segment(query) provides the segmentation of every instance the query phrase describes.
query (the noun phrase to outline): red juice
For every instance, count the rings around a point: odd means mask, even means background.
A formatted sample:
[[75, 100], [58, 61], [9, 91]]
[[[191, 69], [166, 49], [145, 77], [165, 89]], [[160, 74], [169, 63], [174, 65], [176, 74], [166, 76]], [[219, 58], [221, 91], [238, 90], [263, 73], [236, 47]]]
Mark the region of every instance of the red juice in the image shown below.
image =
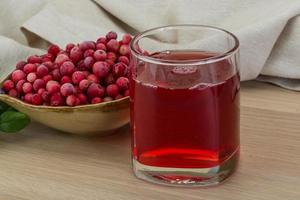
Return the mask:
[[[156, 167], [185, 168], [209, 168], [220, 165], [239, 152], [239, 76], [228, 60], [222, 60], [222, 61], [200, 66], [185, 67], [161, 66], [142, 66], [135, 71], [138, 75], [133, 77], [131, 81], [131, 122], [133, 138], [132, 144], [133, 158], [141, 164]], [[204, 52], [197, 52], [168, 51], [154, 54], [151, 57], [167, 60], [171, 63], [190, 60], [208, 59], [216, 55], [214, 53]]]

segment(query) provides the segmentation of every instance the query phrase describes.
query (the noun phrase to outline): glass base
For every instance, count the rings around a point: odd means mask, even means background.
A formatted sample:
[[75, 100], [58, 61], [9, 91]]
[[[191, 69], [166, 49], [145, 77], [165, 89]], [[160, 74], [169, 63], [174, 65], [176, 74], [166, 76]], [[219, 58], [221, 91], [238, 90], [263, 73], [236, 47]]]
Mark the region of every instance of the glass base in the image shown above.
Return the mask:
[[193, 187], [209, 186], [218, 185], [230, 176], [235, 170], [237, 166], [239, 157], [239, 148], [238, 150], [228, 159], [220, 165], [209, 168], [174, 168], [156, 167], [144, 165], [138, 162], [137, 160], [133, 159], [133, 171], [137, 178], [153, 183], [171, 186], [180, 186]]

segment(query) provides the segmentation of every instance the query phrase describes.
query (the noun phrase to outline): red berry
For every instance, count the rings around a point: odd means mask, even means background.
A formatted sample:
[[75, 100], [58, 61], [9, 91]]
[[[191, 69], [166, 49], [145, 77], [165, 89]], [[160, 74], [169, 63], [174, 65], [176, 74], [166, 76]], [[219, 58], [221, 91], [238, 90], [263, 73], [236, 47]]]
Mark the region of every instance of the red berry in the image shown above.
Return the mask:
[[97, 43], [99, 43], [106, 44], [107, 42], [107, 38], [105, 37], [101, 37], [97, 39]]
[[32, 98], [33, 94], [31, 93], [27, 93], [26, 95], [25, 93], [24, 100], [25, 102], [31, 104], [32, 102]]
[[112, 85], [108, 85], [106, 89], [106, 94], [111, 97], [113, 98], [117, 96], [119, 93], [119, 89], [117, 85], [115, 84], [110, 84]]
[[83, 71], [81, 70], [86, 70], [86, 68], [84, 64], [84, 60], [80, 60], [77, 64], [77, 70]]
[[27, 74], [32, 73], [30, 72], [35, 72], [37, 68], [38, 67], [34, 64], [29, 63], [25, 65], [23, 69], [23, 71]]
[[91, 69], [93, 65], [95, 62], [94, 58], [89, 56], [90, 57], [86, 57], [83, 62], [84, 62], [84, 65], [86, 69]]
[[93, 55], [95, 51], [92, 49], [86, 49], [88, 50], [84, 51], [84, 58], [91, 56], [93, 56]]
[[52, 75], [47, 75], [43, 77], [43, 79], [47, 85], [48, 81], [53, 80], [53, 79]]
[[130, 95], [130, 90], [126, 90], [124, 93], [125, 98], [126, 97]]
[[88, 74], [87, 80], [88, 80], [94, 83], [100, 83], [100, 82], [99, 78], [95, 75], [94, 74], [90, 74], [89, 76]]
[[113, 39], [117, 39], [117, 33], [113, 31], [111, 31], [106, 34], [106, 39], [109, 40]]
[[54, 44], [52, 45], [50, 45], [48, 49], [48, 53], [49, 53], [55, 56], [60, 52], [60, 50], [59, 46], [58, 46]]
[[107, 49], [105, 44], [107, 43], [103, 44], [104, 43], [97, 43], [96, 46], [97, 51], [98, 50], [102, 50], [106, 51]]
[[88, 49], [95, 49], [95, 43], [92, 41], [85, 41], [79, 44], [79, 48], [83, 51], [84, 51]]
[[79, 86], [80, 90], [84, 92], [88, 89], [89, 86], [92, 82], [86, 79], [84, 79], [80, 81]]
[[67, 97], [66, 100], [66, 104], [69, 106], [76, 106], [80, 104], [80, 100], [74, 95], [71, 95]]
[[96, 50], [93, 55], [95, 60], [98, 61], [104, 61], [106, 59], [107, 55], [105, 51], [103, 50]]
[[67, 61], [63, 63], [62, 64], [60, 68], [60, 71], [61, 75], [67, 75], [71, 76], [75, 71], [75, 67], [73, 63], [71, 61]]
[[41, 95], [42, 99], [46, 102], [50, 102], [51, 95], [50, 94], [48, 91], [44, 91]]
[[122, 38], [122, 43], [125, 44], [129, 44], [131, 42], [132, 38], [130, 34], [124, 34]]
[[38, 94], [33, 94], [32, 97], [32, 104], [35, 105], [40, 105], [44, 102], [43, 101], [42, 97]]
[[116, 63], [112, 68], [112, 72], [114, 76], [119, 77], [123, 76], [127, 76], [128, 70], [127, 64], [126, 66], [124, 63], [118, 62], [120, 63]]
[[107, 55], [107, 59], [109, 60], [113, 60], [111, 61], [115, 62], [117, 58], [116, 53], [112, 52], [108, 52]]
[[26, 75], [23, 71], [19, 70], [15, 70], [12, 74], [11, 77], [12, 81], [14, 81], [16, 83], [21, 80], [24, 80], [26, 76]]
[[19, 94], [23, 93], [23, 84], [27, 81], [23, 80], [22, 80], [18, 81], [18, 83], [16, 85], [16, 90], [17, 90]]
[[28, 57], [27, 62], [30, 63], [34, 64], [37, 63], [42, 63], [42, 58], [40, 56], [36, 55], [31, 55], [33, 56]]
[[62, 95], [58, 92], [59, 93], [55, 93], [51, 96], [50, 101], [50, 105], [53, 106], [63, 106], [64, 104], [64, 99]]
[[48, 68], [48, 72], [49, 70], [53, 70], [57, 68], [58, 68], [58, 67], [57, 63], [55, 66], [53, 62], [49, 61], [41, 63]]
[[110, 68], [116, 63], [112, 60], [107, 59], [105, 62], [107, 63]]
[[33, 87], [31, 83], [27, 82], [25, 82], [22, 87], [24, 93], [26, 94], [27, 93], [31, 93], [33, 91]]
[[72, 79], [68, 76], [63, 76], [61, 79], [60, 84], [71, 83], [72, 83]]
[[128, 45], [121, 45], [120, 50], [119, 48], [119, 53], [122, 55], [129, 55], [130, 53], [130, 49]]
[[52, 67], [53, 69], [51, 70], [59, 69], [60, 67], [61, 66], [56, 63], [54, 63]]
[[129, 82], [128, 78], [124, 77], [119, 77], [116, 82], [116, 84], [120, 90], [120, 91], [124, 91], [129, 89]]
[[129, 63], [129, 59], [125, 56], [120, 56], [118, 59], [118, 61], [124, 63], [126, 65], [130, 64]]
[[58, 53], [58, 55], [63, 54], [69, 57], [69, 52], [62, 50]]
[[83, 53], [81, 49], [77, 46], [75, 46], [75, 48], [74, 46], [70, 52], [70, 59], [74, 62], [72, 63], [76, 63], [83, 58]]
[[96, 97], [91, 100], [91, 104], [97, 104], [102, 102], [102, 99], [100, 97]]
[[46, 93], [46, 89], [44, 88], [40, 88], [39, 90], [38, 88], [37, 94], [42, 95], [45, 91]]
[[45, 54], [41, 56], [42, 60], [42, 62], [46, 62], [50, 61], [50, 62], [54, 61], [55, 57], [56, 56], [49, 53], [48, 53], [46, 54]]
[[88, 75], [90, 75], [90, 72], [88, 71], [82, 71], [84, 74], [86, 78]]
[[16, 89], [11, 89], [8, 93], [9, 96], [16, 98], [18, 97], [18, 93]]
[[87, 96], [81, 93], [80, 93], [78, 94], [77, 95], [78, 100], [79, 98], [80, 104], [80, 105], [84, 105], [88, 103], [88, 101]]
[[119, 94], [115, 97], [115, 101], [116, 100], [123, 98], [124, 96], [120, 94]]
[[76, 85], [74, 86], [76, 93], [82, 93], [83, 91], [82, 92], [78, 85]]
[[46, 90], [51, 94], [52, 94], [56, 93], [60, 91], [60, 84], [56, 81], [50, 80], [52, 81], [49, 81], [46, 85]]
[[24, 61], [19, 61], [16, 65], [16, 69], [23, 70], [24, 66], [28, 63]]
[[95, 97], [103, 97], [105, 92], [104, 88], [98, 84], [94, 83], [92, 83], [89, 87], [87, 91], [87, 94], [90, 99], [94, 98]]
[[66, 51], [66, 52], [70, 53], [70, 51], [71, 51], [74, 46], [75, 48], [75, 44], [71, 43], [67, 44], [65, 49]]
[[42, 78], [42, 77], [46, 76], [49, 72], [48, 67], [46, 67], [46, 66], [42, 64], [38, 66], [37, 69], [37, 75]]
[[2, 86], [2, 89], [6, 92], [7, 92], [14, 88], [15, 85], [13, 81], [11, 80], [8, 80], [4, 81], [4, 82]]
[[60, 70], [58, 69], [54, 69], [51, 73], [51, 74], [53, 78], [53, 80], [60, 81], [61, 77]]
[[64, 54], [60, 54], [56, 57], [55, 62], [55, 63], [59, 65], [59, 66], [63, 64], [65, 62], [70, 60], [70, 58], [66, 55]]
[[101, 78], [104, 77], [106, 77], [109, 73], [110, 68], [109, 67], [107, 63], [105, 62], [97, 61], [99, 62], [94, 63], [93, 68], [93, 73], [97, 76]]
[[36, 92], [37, 91], [41, 88], [45, 88], [46, 83], [45, 82], [43, 79], [36, 79], [33, 84], [33, 88]]
[[80, 82], [81, 81], [86, 78], [85, 74], [81, 71], [77, 71], [73, 73], [72, 76], [72, 80], [74, 84], [78, 85]]
[[115, 83], [115, 79], [113, 75], [111, 74], [109, 74], [105, 79], [105, 84], [108, 85]]
[[27, 77], [27, 81], [31, 83], [33, 83], [37, 78], [37, 76], [35, 72], [32, 72], [28, 74]]
[[113, 100], [113, 98], [112, 97], [108, 97], [108, 96], [104, 98], [103, 101], [104, 102], [114, 101]]
[[61, 94], [66, 97], [68, 96], [76, 93], [76, 91], [74, 87], [71, 83], [66, 83], [62, 85], [60, 89]]
[[118, 52], [120, 46], [118, 41], [114, 39], [112, 39], [107, 43], [106, 47], [107, 45], [107, 49], [113, 52]]
[[76, 100], [76, 106], [80, 105], [81, 103], [80, 99], [77, 97]]

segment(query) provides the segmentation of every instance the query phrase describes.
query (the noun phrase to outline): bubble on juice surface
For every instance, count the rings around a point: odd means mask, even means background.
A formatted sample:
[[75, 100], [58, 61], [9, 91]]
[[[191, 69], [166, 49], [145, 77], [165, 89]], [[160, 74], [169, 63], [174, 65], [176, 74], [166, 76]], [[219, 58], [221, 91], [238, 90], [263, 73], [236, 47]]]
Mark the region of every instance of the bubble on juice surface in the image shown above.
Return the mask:
[[214, 84], [204, 83], [201, 83], [197, 84], [189, 88], [191, 90], [197, 90], [195, 89], [200, 90], [201, 90], [209, 87], [213, 85]]
[[160, 85], [154, 82], [145, 82], [143, 79], [142, 81], [137, 79], [135, 79], [136, 84], [138, 84], [142, 85], [146, 87], [150, 87], [154, 89], [158, 88], [159, 86], [160, 88]]
[[176, 66], [178, 67], [174, 67], [172, 70], [173, 73], [179, 75], [187, 75], [192, 74], [197, 72], [197, 67], [195, 66]]
[[217, 87], [215, 86], [221, 85], [226, 83], [226, 81], [221, 81], [223, 82], [213, 83], [209, 83], [205, 82], [199, 83], [189, 88], [191, 90], [196, 90], [194, 89], [200, 90], [207, 89], [205, 88], [212, 87]]
[[154, 58], [161, 59], [165, 59], [166, 57], [167, 56], [171, 54], [171, 51], [169, 50], [165, 50], [167, 51], [156, 52], [151, 54], [150, 56]]

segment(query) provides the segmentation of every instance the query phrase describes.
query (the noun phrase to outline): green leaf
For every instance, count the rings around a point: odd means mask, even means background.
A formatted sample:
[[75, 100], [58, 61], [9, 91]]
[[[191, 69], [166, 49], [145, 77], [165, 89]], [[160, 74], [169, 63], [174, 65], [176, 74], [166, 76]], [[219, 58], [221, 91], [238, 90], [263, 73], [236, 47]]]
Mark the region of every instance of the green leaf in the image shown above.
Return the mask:
[[2, 102], [0, 102], [0, 114], [1, 114], [6, 111], [9, 107], [8, 105]]
[[13, 111], [18, 112], [15, 108], [11, 107], [8, 107], [6, 111], [6, 112], [9, 111]]
[[27, 126], [30, 122], [30, 118], [26, 115], [22, 113], [15, 111], [7, 111], [3, 113], [2, 113], [0, 117], [0, 131], [11, 133], [17, 132], [21, 130]]

